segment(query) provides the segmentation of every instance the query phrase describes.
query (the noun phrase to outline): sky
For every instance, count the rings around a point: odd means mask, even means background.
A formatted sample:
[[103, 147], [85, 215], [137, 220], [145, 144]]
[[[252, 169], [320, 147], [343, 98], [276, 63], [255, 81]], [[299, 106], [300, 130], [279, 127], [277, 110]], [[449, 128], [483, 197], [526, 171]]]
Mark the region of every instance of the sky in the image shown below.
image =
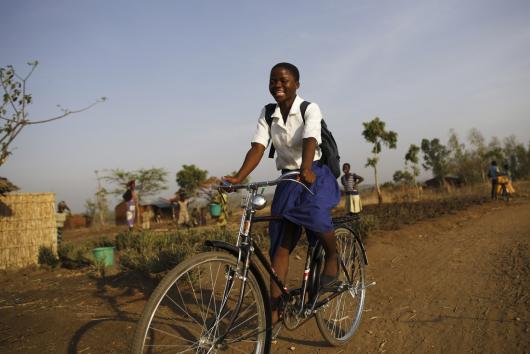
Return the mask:
[[[422, 138], [446, 140], [452, 127], [464, 141], [471, 127], [479, 129], [488, 141], [494, 135], [501, 139], [511, 135], [526, 144], [530, 139], [530, 2], [525, 0], [311, 1], [75, 1], [5, 0], [0, 13], [0, 66], [13, 65], [21, 75], [28, 72], [27, 62], [36, 59], [40, 63], [27, 84], [34, 101], [28, 110], [31, 121], [57, 116], [57, 104], [70, 109], [82, 108], [104, 95], [109, 100], [89, 110], [52, 123], [26, 127], [13, 143], [13, 154], [0, 169], [0, 176], [7, 177], [25, 192], [55, 192], [57, 200], [65, 200], [75, 212], [83, 212], [85, 200], [94, 196], [97, 186], [94, 170], [103, 175], [111, 169], [135, 170], [154, 167], [168, 170], [168, 190], [160, 194], [168, 198], [178, 188], [174, 177], [184, 164], [194, 164], [219, 177], [239, 168], [248, 149], [262, 107], [273, 100], [267, 91], [270, 68], [279, 61], [293, 62], [301, 71], [299, 95], [310, 102], [317, 102], [338, 143], [342, 162], [350, 162], [354, 171], [373, 184], [373, 171], [364, 166], [372, 148], [362, 137], [362, 123], [379, 116], [398, 136], [398, 148], [381, 153], [379, 171], [382, 181], [391, 180], [393, 172], [403, 167], [403, 158], [410, 144], [419, 145]], [[252, 180], [271, 179], [277, 175], [273, 161], [265, 157], [251, 176]], [[422, 178], [430, 178], [430, 172], [423, 171]]]

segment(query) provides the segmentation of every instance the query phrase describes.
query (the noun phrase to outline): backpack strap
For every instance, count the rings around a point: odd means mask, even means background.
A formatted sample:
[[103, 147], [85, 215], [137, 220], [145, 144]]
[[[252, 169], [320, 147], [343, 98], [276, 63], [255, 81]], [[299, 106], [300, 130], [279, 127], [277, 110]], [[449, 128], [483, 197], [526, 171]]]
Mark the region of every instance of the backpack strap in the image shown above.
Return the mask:
[[[274, 112], [276, 108], [276, 104], [272, 103], [271, 104], [267, 104], [265, 107], [265, 118], [266, 122], [269, 127], [269, 129], [271, 129], [272, 121], [272, 115]], [[272, 142], [272, 137], [271, 140], [271, 146], [269, 152], [269, 158], [274, 158], [275, 150], [275, 148]]]
[[304, 124], [305, 124], [305, 115], [307, 108], [310, 104], [311, 103], [307, 101], [303, 101], [300, 105], [300, 110]]

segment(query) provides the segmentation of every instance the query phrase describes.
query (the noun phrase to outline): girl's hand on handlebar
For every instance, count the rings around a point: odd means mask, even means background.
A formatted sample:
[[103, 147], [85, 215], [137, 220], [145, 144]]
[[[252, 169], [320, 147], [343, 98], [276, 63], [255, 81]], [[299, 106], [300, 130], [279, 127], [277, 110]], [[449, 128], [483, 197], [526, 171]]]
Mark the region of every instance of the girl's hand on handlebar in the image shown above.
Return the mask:
[[241, 183], [242, 179], [240, 177], [236, 176], [224, 176], [222, 179], [222, 180], [231, 184], [237, 184]]
[[242, 179], [236, 176], [224, 176], [221, 181], [219, 188], [229, 193], [233, 192], [233, 189], [230, 187], [234, 184], [239, 184], [242, 180]]

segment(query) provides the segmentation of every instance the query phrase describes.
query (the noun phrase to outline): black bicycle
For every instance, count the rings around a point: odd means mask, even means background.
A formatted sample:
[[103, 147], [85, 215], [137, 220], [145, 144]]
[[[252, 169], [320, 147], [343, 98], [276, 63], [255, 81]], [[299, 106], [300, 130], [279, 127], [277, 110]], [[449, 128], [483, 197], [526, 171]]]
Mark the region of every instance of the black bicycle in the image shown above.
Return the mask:
[[309, 245], [301, 284], [299, 288], [287, 290], [270, 265], [265, 256], [253, 238], [252, 227], [254, 223], [280, 219], [274, 216], [256, 216], [255, 212], [266, 206], [266, 199], [257, 191], [262, 187], [275, 185], [279, 183], [301, 183], [292, 177], [298, 172], [289, 172], [275, 180], [230, 186], [232, 190], [243, 189], [247, 190], [238, 238], [235, 245], [220, 241], [208, 240], [205, 245], [214, 250], [196, 255], [179, 264], [164, 277], [149, 299], [137, 326], [132, 346], [132, 353], [213, 353], [222, 352], [245, 353], [269, 353], [272, 339], [271, 310], [267, 286], [263, 274], [267, 272], [282, 291], [280, 309], [284, 326], [288, 329], [294, 329], [314, 317], [323, 336], [331, 345], [338, 346], [350, 340], [359, 326], [365, 300], [365, 277], [364, 268], [367, 264], [366, 252], [355, 226], [359, 219], [352, 217], [334, 218], [338, 252], [340, 257], [340, 280], [327, 288], [319, 288], [319, 281], [324, 262], [324, 251], [321, 244]]
[[500, 188], [500, 193], [503, 199], [506, 203], [508, 203], [510, 198], [510, 194], [508, 190], [508, 185], [510, 181], [509, 177], [505, 175], [500, 175], [498, 178], [498, 189], [497, 193], [499, 194], [499, 190]]

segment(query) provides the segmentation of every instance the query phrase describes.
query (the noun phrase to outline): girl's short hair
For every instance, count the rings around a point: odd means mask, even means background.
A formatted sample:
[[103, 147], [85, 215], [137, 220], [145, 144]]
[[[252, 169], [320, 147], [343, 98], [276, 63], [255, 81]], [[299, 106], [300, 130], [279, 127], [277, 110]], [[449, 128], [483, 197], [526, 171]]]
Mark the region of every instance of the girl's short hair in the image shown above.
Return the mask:
[[343, 167], [348, 166], [350, 169], [351, 167], [349, 163], [344, 163], [342, 167], [345, 168]]
[[300, 76], [298, 68], [294, 65], [290, 63], [284, 62], [282, 62], [277, 64], [272, 67], [271, 72], [275, 69], [278, 68], [282, 68], [288, 70], [294, 77], [297, 82], [299, 82]]

